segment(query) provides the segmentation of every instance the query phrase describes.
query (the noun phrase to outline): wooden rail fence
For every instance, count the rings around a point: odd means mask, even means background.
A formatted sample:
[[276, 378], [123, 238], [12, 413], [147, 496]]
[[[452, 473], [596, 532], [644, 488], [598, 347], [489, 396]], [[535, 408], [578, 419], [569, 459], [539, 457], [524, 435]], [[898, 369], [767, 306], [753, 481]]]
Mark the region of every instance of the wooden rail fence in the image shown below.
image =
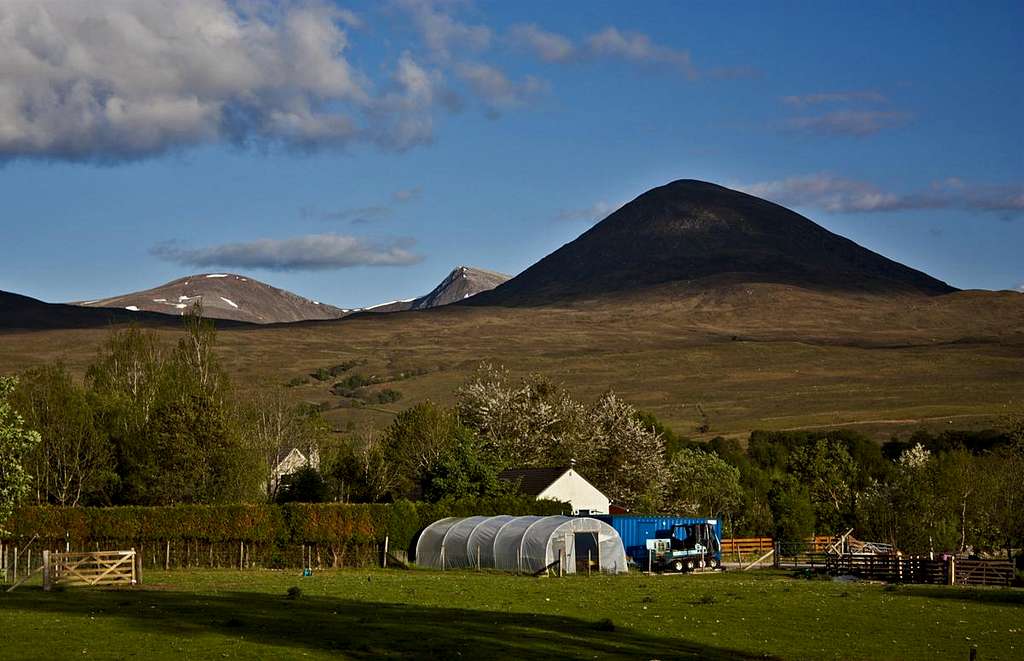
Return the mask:
[[1012, 583], [1014, 576], [1013, 564], [1004, 560], [961, 560], [953, 558], [933, 559], [921, 556], [881, 555], [851, 555], [831, 556], [826, 559], [826, 570], [833, 575], [850, 575], [873, 580], [902, 583], [958, 585], [994, 585], [1007, 586]]
[[[775, 549], [774, 540], [770, 537], [749, 537], [747, 538], [729, 538], [721, 540], [721, 548], [723, 555], [737, 555], [742, 556], [761, 555]], [[812, 553], [824, 553], [834, 541], [835, 537], [823, 536], [810, 537], [806, 543], [805, 551]]]
[[61, 552], [52, 553], [43, 551], [43, 590], [49, 590], [54, 585], [87, 586], [134, 585], [140, 582], [141, 574], [139, 566], [139, 558], [134, 549], [123, 551]]
[[1013, 563], [1007, 560], [968, 560], [955, 560], [955, 567], [954, 582], [963, 585], [1009, 585], [1013, 582], [1015, 574]]

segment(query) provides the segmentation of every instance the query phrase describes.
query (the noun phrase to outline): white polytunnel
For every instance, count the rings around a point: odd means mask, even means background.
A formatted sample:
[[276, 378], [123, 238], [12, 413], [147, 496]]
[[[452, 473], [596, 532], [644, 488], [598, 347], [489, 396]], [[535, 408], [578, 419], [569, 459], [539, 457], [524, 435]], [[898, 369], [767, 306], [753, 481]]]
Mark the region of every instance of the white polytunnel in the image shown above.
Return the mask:
[[551, 516], [515, 516], [502, 515], [490, 517], [478, 516], [462, 518], [449, 517], [432, 523], [423, 530], [416, 544], [415, 559], [417, 566], [438, 569], [470, 568], [495, 569], [519, 573], [538, 573], [548, 569], [570, 573], [585, 572], [589, 569], [609, 573], [627, 573], [627, 563], [623, 544], [616, 530], [603, 521], [587, 517]]

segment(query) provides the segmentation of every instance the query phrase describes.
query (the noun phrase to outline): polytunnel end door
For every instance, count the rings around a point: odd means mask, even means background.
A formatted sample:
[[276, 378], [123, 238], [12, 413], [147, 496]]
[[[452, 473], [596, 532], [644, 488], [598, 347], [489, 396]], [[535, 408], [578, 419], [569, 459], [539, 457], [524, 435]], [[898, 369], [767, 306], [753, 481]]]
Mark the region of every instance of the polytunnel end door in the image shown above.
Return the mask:
[[576, 532], [574, 535], [575, 557], [575, 563], [576, 573], [581, 574], [588, 572], [588, 562], [590, 570], [600, 571], [600, 557], [598, 539], [598, 534], [594, 532]]

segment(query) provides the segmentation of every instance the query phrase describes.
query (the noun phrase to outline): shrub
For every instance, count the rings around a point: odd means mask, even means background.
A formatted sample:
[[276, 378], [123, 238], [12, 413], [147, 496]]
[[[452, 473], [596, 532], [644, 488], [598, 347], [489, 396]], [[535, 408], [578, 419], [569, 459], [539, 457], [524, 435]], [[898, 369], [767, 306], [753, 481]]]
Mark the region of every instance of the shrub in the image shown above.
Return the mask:
[[365, 397], [364, 400], [372, 403], [383, 404], [392, 403], [398, 401], [402, 398], [402, 392], [388, 388], [384, 388], [384, 389], [374, 392]]

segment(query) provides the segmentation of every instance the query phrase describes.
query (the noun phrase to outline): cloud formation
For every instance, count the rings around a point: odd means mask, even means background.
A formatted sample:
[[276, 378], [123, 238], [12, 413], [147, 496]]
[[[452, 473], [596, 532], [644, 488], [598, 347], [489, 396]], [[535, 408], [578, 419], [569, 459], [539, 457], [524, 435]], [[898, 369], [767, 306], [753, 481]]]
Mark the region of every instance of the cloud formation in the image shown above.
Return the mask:
[[542, 60], [549, 62], [561, 62], [571, 59], [576, 53], [576, 48], [570, 39], [562, 35], [544, 30], [534, 24], [520, 24], [514, 26], [510, 29], [509, 36], [512, 42], [529, 50]]
[[393, 201], [403, 203], [411, 201], [418, 198], [422, 193], [422, 186], [416, 186], [411, 188], [398, 190], [392, 193], [391, 197]]
[[636, 32], [623, 32], [614, 27], [608, 27], [603, 30], [588, 37], [586, 41], [590, 51], [596, 55], [618, 57], [634, 62], [664, 65], [674, 68], [687, 77], [692, 79], [698, 76], [688, 51], [671, 48], [654, 43], [647, 35]]
[[934, 183], [928, 189], [904, 193], [883, 191], [871, 183], [825, 174], [815, 174], [737, 186], [739, 190], [786, 205], [811, 207], [834, 213], [865, 213], [928, 209], [955, 209], [996, 214], [1007, 219], [1024, 214], [1024, 185], [1001, 185], [971, 184], [955, 177]]
[[113, 159], [136, 158], [184, 146], [219, 140], [246, 141], [262, 139], [303, 147], [316, 143], [347, 143], [363, 131], [352, 111], [374, 103], [366, 80], [347, 62], [348, 29], [360, 22], [352, 13], [324, 5], [292, 6], [266, 13], [240, 9], [248, 3], [230, 4], [222, 0], [197, 0], [183, 4], [151, 0], [96, 2], [33, 1], [0, 4], [0, 133], [0, 157], [31, 156]]
[[547, 90], [547, 85], [539, 79], [529, 75], [520, 81], [512, 81], [500, 70], [489, 65], [478, 63], [461, 63], [456, 66], [456, 73], [469, 87], [481, 101], [491, 116], [497, 116], [502, 111], [521, 106]]
[[830, 135], [865, 136], [874, 134], [884, 129], [899, 126], [911, 119], [909, 113], [884, 111], [876, 111], [842, 110], [814, 116], [804, 116], [789, 118], [785, 124], [787, 128], [794, 131]]
[[691, 80], [699, 76], [688, 51], [665, 46], [655, 42], [646, 34], [633, 31], [625, 31], [613, 26], [609, 26], [584, 38], [580, 43], [576, 44], [567, 36], [544, 30], [534, 24], [518, 24], [509, 29], [508, 37], [511, 42], [531, 52], [546, 62], [564, 62], [580, 59], [604, 58], [625, 60], [637, 64], [665, 66], [675, 70]]
[[491, 44], [492, 32], [487, 26], [462, 22], [441, 8], [443, 4], [432, 0], [394, 0], [393, 4], [411, 20], [429, 50], [436, 59], [443, 61], [451, 59], [454, 53], [465, 50], [478, 51], [485, 49]]
[[199, 268], [216, 267], [286, 271], [306, 270], [310, 271], [339, 269], [360, 266], [406, 266], [420, 262], [423, 258], [411, 250], [414, 242], [410, 239], [400, 239], [383, 242], [373, 242], [353, 236], [334, 234], [319, 234], [280, 239], [264, 239], [200, 248], [189, 248], [174, 242], [160, 243], [149, 251], [156, 257], [182, 265]]
[[[268, 145], [303, 150], [346, 147], [363, 142], [398, 151], [432, 142], [436, 111], [457, 109], [461, 103], [445, 76], [455, 72], [455, 53], [486, 49], [492, 36], [488, 27], [462, 23], [449, 15], [449, 8], [424, 0], [398, 0], [397, 7], [423, 38], [420, 58], [408, 50], [373, 70], [384, 72], [372, 79], [353, 64], [351, 36], [363, 26], [362, 18], [325, 0], [273, 3], [228, 0], [68, 2], [64, 0], [11, 1], [0, 6], [0, 159], [33, 158], [113, 162], [141, 159], [203, 144]], [[512, 107], [537, 85], [532, 78], [516, 84], [492, 67], [488, 71], [468, 69], [461, 75], [470, 91], [479, 94], [485, 107]]]
[[788, 105], [799, 107], [829, 103], [840, 103], [859, 102], [882, 103], [887, 102], [887, 98], [879, 92], [874, 90], [862, 90], [858, 91], [814, 93], [801, 95], [791, 95], [782, 97], [782, 102]]
[[304, 218], [313, 218], [326, 221], [348, 222], [352, 224], [367, 224], [385, 220], [390, 217], [396, 206], [412, 202], [422, 194], [422, 187], [416, 186], [411, 188], [396, 190], [389, 197], [389, 203], [376, 204], [372, 205], [332, 210], [326, 210], [313, 206], [302, 207], [299, 214]]

